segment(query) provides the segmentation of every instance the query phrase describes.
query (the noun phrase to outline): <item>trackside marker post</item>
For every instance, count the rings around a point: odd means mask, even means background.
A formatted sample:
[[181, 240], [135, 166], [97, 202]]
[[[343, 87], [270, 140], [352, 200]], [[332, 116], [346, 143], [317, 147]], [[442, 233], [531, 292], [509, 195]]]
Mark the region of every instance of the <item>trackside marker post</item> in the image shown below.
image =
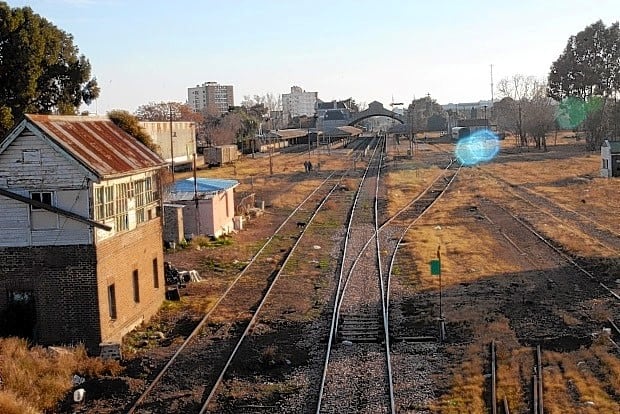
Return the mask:
[[445, 323], [443, 315], [442, 304], [442, 291], [441, 268], [441, 259], [440, 246], [438, 246], [437, 251], [437, 259], [435, 259], [430, 261], [430, 268], [431, 276], [439, 276], [439, 310], [440, 332], [440, 342], [443, 342], [445, 338]]

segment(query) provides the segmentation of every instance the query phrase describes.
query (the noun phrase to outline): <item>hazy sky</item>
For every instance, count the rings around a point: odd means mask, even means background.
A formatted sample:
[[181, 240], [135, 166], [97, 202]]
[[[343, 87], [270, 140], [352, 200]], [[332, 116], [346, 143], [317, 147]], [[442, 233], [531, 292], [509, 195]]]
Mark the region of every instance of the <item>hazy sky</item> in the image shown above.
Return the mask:
[[601, 18], [607, 26], [620, 19], [620, 0], [521, 0], [517, 1], [455, 0], [450, 1], [388, 0], [317, 0], [313, 1], [277, 0], [232, 1], [182, 0], [47, 0], [9, 1], [11, 7], [28, 6], [63, 30], [74, 35], [74, 42], [90, 61], [102, 90], [99, 100], [85, 109], [102, 114], [111, 109], [125, 109], [133, 112], [138, 106], [150, 102], [187, 101], [187, 88], [209, 81], [234, 85], [235, 104], [239, 104], [245, 95], [290, 93], [290, 86], [297, 85], [308, 91], [317, 91], [321, 100], [354, 98], [358, 102], [380, 101], [387, 107], [392, 100], [405, 103], [427, 94], [441, 103], [478, 101], [491, 98], [491, 64], [494, 83], [516, 74], [546, 78], [551, 64], [562, 52], [569, 38]]

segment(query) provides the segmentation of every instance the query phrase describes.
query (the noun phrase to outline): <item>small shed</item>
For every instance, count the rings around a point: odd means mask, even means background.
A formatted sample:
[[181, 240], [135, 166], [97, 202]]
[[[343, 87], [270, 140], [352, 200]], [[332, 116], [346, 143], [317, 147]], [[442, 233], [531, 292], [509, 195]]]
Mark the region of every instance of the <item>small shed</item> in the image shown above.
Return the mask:
[[233, 219], [235, 215], [234, 196], [234, 189], [240, 183], [236, 180], [200, 178], [189, 178], [174, 182], [165, 198], [165, 203], [184, 205], [183, 212], [183, 226], [184, 238], [188, 240], [197, 235], [206, 235], [212, 237], [218, 237], [232, 232], [235, 228]]
[[609, 178], [612, 177], [620, 177], [620, 141], [613, 141], [605, 140], [601, 147], [601, 176]]

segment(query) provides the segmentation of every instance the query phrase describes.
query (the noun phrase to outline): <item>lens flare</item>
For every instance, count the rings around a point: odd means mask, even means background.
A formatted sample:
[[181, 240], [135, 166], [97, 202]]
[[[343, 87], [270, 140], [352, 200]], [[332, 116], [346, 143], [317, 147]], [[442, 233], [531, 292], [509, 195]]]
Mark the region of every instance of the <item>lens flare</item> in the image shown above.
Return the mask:
[[586, 105], [584, 101], [575, 97], [568, 97], [563, 100], [558, 107], [556, 113], [556, 120], [561, 129], [573, 129], [579, 126], [586, 118]]
[[469, 136], [461, 139], [456, 143], [455, 154], [459, 162], [464, 165], [469, 166], [476, 165], [481, 163], [490, 161], [496, 156], [499, 151], [500, 146], [499, 139], [496, 134], [489, 130], [481, 130], [475, 132]]
[[565, 98], [560, 104], [556, 112], [556, 119], [559, 126], [563, 129], [574, 129], [580, 126], [586, 119], [589, 115], [600, 111], [603, 105], [603, 99], [598, 96], [592, 96], [586, 102], [582, 99], [574, 97]]

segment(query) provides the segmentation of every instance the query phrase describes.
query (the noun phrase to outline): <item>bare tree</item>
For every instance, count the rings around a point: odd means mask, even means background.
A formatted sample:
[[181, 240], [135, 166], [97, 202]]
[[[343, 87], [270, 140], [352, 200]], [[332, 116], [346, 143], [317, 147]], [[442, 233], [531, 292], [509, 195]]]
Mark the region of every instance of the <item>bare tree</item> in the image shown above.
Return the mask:
[[[521, 74], [516, 74], [509, 78], [505, 78], [499, 81], [497, 88], [500, 97], [509, 98], [511, 101], [505, 101], [508, 105], [501, 109], [505, 111], [502, 115], [498, 113], [498, 117], [501, 115], [508, 124], [513, 124], [510, 119], [514, 119], [515, 130], [513, 130], [518, 136], [520, 146], [527, 146], [527, 134], [524, 128], [524, 106], [529, 103], [537, 99], [540, 100], [541, 89], [546, 91], [546, 83], [532, 76], [525, 76]], [[534, 112], [530, 110], [530, 115], [533, 116]]]
[[532, 98], [524, 102], [523, 107], [523, 119], [522, 128], [525, 134], [531, 136], [535, 143], [537, 149], [547, 150], [546, 134], [555, 128], [555, 107], [552, 99], [547, 96], [546, 89], [546, 85], [541, 84], [537, 91], [533, 92]]

